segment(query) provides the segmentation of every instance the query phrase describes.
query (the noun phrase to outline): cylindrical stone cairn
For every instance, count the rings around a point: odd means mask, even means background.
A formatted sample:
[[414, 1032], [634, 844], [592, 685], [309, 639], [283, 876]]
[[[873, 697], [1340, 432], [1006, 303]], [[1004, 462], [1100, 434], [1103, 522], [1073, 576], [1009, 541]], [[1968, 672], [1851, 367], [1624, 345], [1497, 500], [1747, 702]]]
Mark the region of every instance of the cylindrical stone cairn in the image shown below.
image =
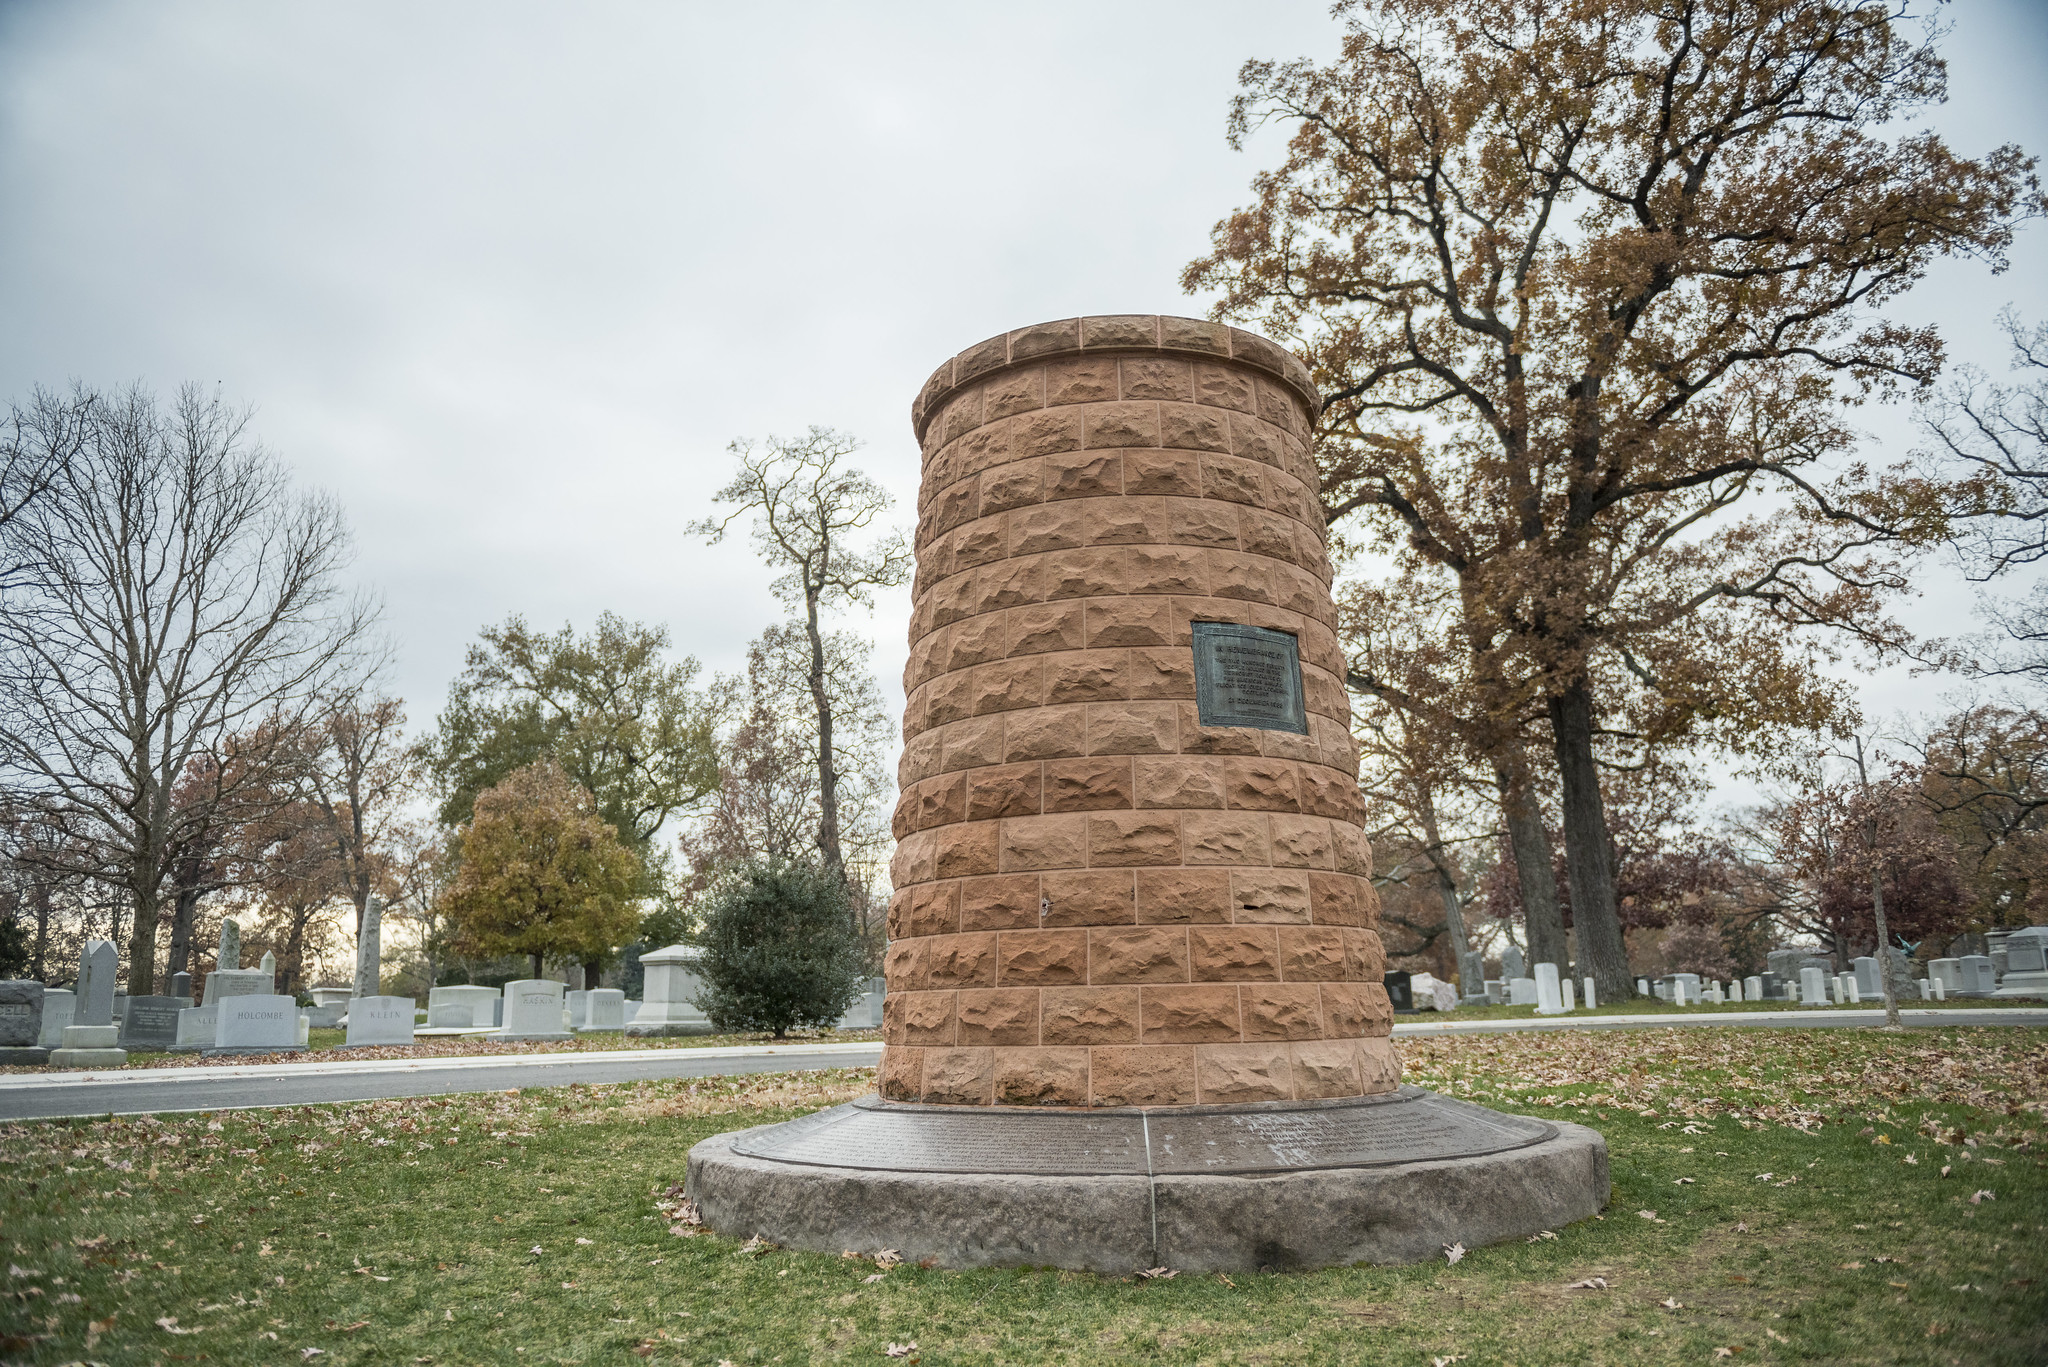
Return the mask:
[[[1038, 325], [987, 340], [941, 365], [912, 407], [924, 461], [889, 935], [882, 1095], [891, 1100], [974, 1106], [1165, 1106], [1338, 1098], [1392, 1091], [1399, 1083], [1371, 870], [1309, 433], [1316, 397], [1305, 366], [1269, 340], [1216, 323], [1169, 317], [1108, 315]], [[1249, 624], [1297, 637], [1309, 733], [1199, 724], [1191, 622]]]

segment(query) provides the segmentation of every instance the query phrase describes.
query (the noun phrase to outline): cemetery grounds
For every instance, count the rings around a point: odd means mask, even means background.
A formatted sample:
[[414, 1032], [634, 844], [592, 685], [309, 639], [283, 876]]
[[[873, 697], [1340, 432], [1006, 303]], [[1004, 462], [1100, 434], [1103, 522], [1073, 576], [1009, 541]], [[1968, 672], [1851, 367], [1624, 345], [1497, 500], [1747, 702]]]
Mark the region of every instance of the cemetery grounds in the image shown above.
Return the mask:
[[696, 1079], [147, 1119], [0, 1126], [0, 1362], [32, 1364], [726, 1364], [837, 1362], [1551, 1364], [1753, 1362], [1991, 1364], [2048, 1361], [2048, 1029], [1573, 1031], [1400, 1041], [1409, 1081], [1511, 1111], [1591, 1124], [1610, 1142], [1614, 1195], [1601, 1219], [1404, 1268], [1353, 1267], [1300, 1274], [1101, 1276], [1045, 1270], [952, 1272], [903, 1264], [885, 1249], [800, 1254], [702, 1231], [679, 1191], [689, 1145], [722, 1130], [785, 1119], [869, 1091], [871, 1070]]

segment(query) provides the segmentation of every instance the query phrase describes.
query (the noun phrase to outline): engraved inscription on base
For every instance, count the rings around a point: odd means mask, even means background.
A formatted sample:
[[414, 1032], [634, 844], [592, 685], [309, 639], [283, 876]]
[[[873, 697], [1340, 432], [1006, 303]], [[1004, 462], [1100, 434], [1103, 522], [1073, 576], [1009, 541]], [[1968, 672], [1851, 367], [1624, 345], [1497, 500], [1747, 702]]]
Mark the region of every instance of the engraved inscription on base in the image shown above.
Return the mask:
[[732, 1149], [743, 1156], [807, 1165], [871, 1170], [1042, 1175], [1244, 1174], [1326, 1168], [1378, 1166], [1481, 1156], [1540, 1143], [1556, 1133], [1555, 1126], [1405, 1087], [1397, 1095], [1349, 1104], [1258, 1109], [1091, 1113], [1010, 1110], [964, 1113], [958, 1110], [866, 1102], [844, 1105], [738, 1138]]
[[1206, 727], [1248, 727], [1308, 734], [1298, 641], [1291, 633], [1239, 624], [1194, 621], [1191, 625], [1199, 723]]

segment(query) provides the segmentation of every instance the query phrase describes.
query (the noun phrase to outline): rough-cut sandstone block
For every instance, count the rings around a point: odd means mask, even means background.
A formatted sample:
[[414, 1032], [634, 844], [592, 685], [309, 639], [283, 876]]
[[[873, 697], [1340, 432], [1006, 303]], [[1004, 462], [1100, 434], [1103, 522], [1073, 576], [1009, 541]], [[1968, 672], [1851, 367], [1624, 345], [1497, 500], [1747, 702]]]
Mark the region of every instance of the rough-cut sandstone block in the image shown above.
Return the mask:
[[1125, 699], [1130, 691], [1126, 680], [1129, 652], [1118, 650], [1073, 650], [1053, 656], [1047, 660], [1046, 701], [1053, 704], [1099, 702]]
[[1296, 786], [1296, 764], [1261, 757], [1224, 760], [1222, 764], [1227, 805], [1234, 809], [1283, 812], [1296, 812], [1299, 807]]
[[1027, 655], [1058, 651], [1079, 651], [1085, 644], [1083, 603], [1069, 601], [1034, 605], [1012, 610], [1007, 615], [1010, 655]]
[[1329, 823], [1322, 818], [1275, 815], [1271, 820], [1272, 842], [1272, 861], [1275, 865], [1311, 869], [1329, 869], [1333, 864], [1333, 851]]
[[914, 1102], [920, 1099], [922, 1092], [922, 1050], [891, 1044], [884, 1051], [878, 1073], [878, 1090], [883, 1097], [897, 1101]]
[[1287, 926], [1280, 929], [1282, 978], [1289, 982], [1313, 982], [1340, 981], [1347, 977], [1348, 962], [1347, 949], [1343, 932], [1336, 928], [1313, 926]]
[[1152, 356], [1125, 356], [1120, 360], [1121, 397], [1127, 400], [1163, 400], [1185, 402], [1193, 399], [1192, 366], [1187, 360]]
[[1000, 937], [998, 982], [1004, 986], [1072, 986], [1086, 983], [1087, 932], [1083, 930], [1046, 930], [1042, 931], [1003, 932]]
[[1381, 939], [1374, 931], [1345, 928], [1343, 932], [1347, 969], [1344, 975], [1349, 980], [1360, 982], [1381, 982], [1385, 971], [1385, 956]]
[[1194, 367], [1194, 400], [1206, 406], [1227, 408], [1246, 413], [1254, 412], [1256, 404], [1255, 384], [1247, 375], [1222, 366], [1206, 363], [1197, 363]]
[[1166, 1048], [1105, 1046], [1090, 1050], [1092, 1104], [1098, 1106], [1154, 1106], [1194, 1104], [1198, 1099], [1192, 1048]]
[[1277, 982], [1281, 976], [1280, 940], [1277, 928], [1268, 926], [1228, 925], [1224, 926], [1197, 926], [1188, 931], [1191, 977], [1198, 982]]
[[1084, 349], [1119, 347], [1152, 347], [1158, 344], [1159, 317], [1151, 315], [1099, 315], [1081, 319], [1081, 344]]
[[1036, 368], [1010, 371], [990, 381], [984, 389], [985, 421], [992, 423], [1018, 413], [1036, 410], [1044, 406], [1044, 371]]
[[993, 987], [995, 980], [996, 956], [996, 935], [992, 931], [933, 936], [928, 951], [927, 980], [932, 988], [958, 988]]
[[[1126, 593], [1130, 582], [1129, 548], [1116, 546], [1093, 547], [1052, 552], [1046, 556], [1045, 585], [1047, 602], [1081, 600]], [[1085, 603], [1083, 644], [1086, 644]]]
[[[1084, 508], [1080, 505], [1069, 503], [1054, 503], [1020, 510], [1009, 514], [1010, 554], [1019, 556], [1073, 549], [1083, 545]], [[1072, 596], [1053, 592], [1048, 584], [1048, 597]]]
[[1135, 923], [1134, 876], [1129, 870], [1047, 872], [1041, 876], [1042, 920], [1046, 927], [1130, 925]]
[[1046, 370], [1046, 391], [1049, 404], [1059, 405], [1100, 403], [1116, 400], [1118, 386], [1116, 361], [1112, 358], [1065, 360], [1049, 365]]
[[1138, 920], [1142, 923], [1179, 924], [1206, 924], [1225, 923], [1231, 920], [1231, 875], [1227, 870], [1139, 869], [1136, 874]]
[[1364, 1074], [1361, 1091], [1364, 1095], [1395, 1091], [1400, 1083], [1400, 1060], [1389, 1038], [1368, 1038], [1360, 1042], [1361, 1062]]
[[1034, 762], [971, 771], [960, 778], [965, 790], [966, 819], [980, 820], [1037, 815], [1041, 812], [1042, 790], [1042, 766]]
[[1141, 1037], [1146, 1044], [1237, 1042], [1243, 1037], [1239, 997], [1241, 989], [1227, 985], [1209, 986], [1149, 986], [1141, 988]]
[[957, 885], [960, 890], [960, 929], [964, 931], [1024, 929], [1037, 927], [1040, 922], [1040, 880], [1036, 873], [967, 879]]
[[1311, 984], [1299, 985], [1248, 985], [1240, 989], [1244, 1037], [1248, 1040], [1311, 1040], [1325, 1037], [1318, 986]]
[[928, 883], [899, 890], [891, 897], [890, 932], [891, 939], [942, 934], [959, 929], [960, 915], [959, 885], [952, 883]]
[[1267, 817], [1258, 814], [1190, 812], [1183, 817], [1182, 838], [1185, 863], [1198, 865], [1265, 865], [1268, 861]]
[[992, 1105], [993, 1051], [986, 1048], [935, 1048], [926, 1050], [923, 1083], [923, 1100], [933, 1104]]
[[1186, 983], [1189, 979], [1188, 933], [1179, 927], [1165, 926], [1126, 927], [1091, 930], [1089, 978], [1090, 985], [1165, 983]]
[[999, 822], [987, 821], [956, 824], [935, 829], [934, 876], [943, 879], [999, 872], [998, 849]]
[[1095, 867], [1126, 867], [1172, 864], [1182, 862], [1182, 845], [1179, 833], [1180, 817], [1172, 814], [1107, 812], [1088, 815], [1088, 863]]
[[905, 998], [902, 1020], [903, 1041], [913, 1046], [947, 1046], [955, 1043], [957, 1024], [955, 993], [950, 992], [921, 992], [902, 993]]
[[1160, 646], [1168, 643], [1174, 638], [1172, 602], [1166, 599], [1138, 597], [1087, 600], [1085, 620], [1088, 646], [1094, 648]]
[[1008, 872], [1062, 868], [1086, 867], [1088, 863], [1088, 834], [1085, 816], [1074, 814], [1010, 819], [1002, 823], [1002, 871]]
[[1177, 705], [1165, 702], [1115, 702], [1090, 706], [1086, 713], [1087, 748], [1090, 755], [1126, 755], [1171, 754], [1177, 749]]
[[1129, 696], [1135, 699], [1177, 700], [1194, 698], [1195, 682], [1191, 652], [1172, 647], [1131, 650], [1126, 655]]
[[1038, 1042], [1040, 990], [1033, 988], [961, 991], [957, 1001], [957, 1042], [963, 1046], [1035, 1046]]
[[1196, 1052], [1197, 1079], [1203, 1104], [1234, 1104], [1292, 1099], [1294, 1094], [1291, 1058], [1285, 1045], [1258, 1043], [1198, 1046]]
[[891, 987], [897, 991], [919, 992], [928, 986], [930, 938], [919, 938], [895, 941], [886, 950], [884, 966], [886, 978]]
[[1102, 403], [1090, 405], [1084, 412], [1084, 444], [1092, 449], [1160, 446], [1159, 405], [1150, 403]]
[[1130, 450], [1123, 457], [1125, 495], [1200, 498], [1202, 489], [1200, 458], [1193, 452], [1162, 450], [1158, 451]]
[[1073, 812], [1126, 809], [1133, 805], [1132, 761], [1119, 755], [1048, 761], [1045, 765], [1045, 809], [1049, 812]]
[[1089, 1050], [1082, 1048], [996, 1049], [994, 1091], [997, 1104], [1075, 1107], [1089, 1104]]
[[1042, 656], [1028, 656], [977, 667], [972, 673], [971, 710], [976, 716], [1040, 706], [1046, 702], [1046, 662]]
[[1168, 758], [1141, 758], [1135, 761], [1136, 797], [1138, 807], [1184, 810], [1221, 809], [1224, 805], [1224, 787], [1221, 766], [1215, 761], [1179, 756]]
[[[1008, 333], [1011, 360], [1015, 362], [1042, 355], [1068, 352], [1080, 345], [1080, 319], [1076, 318], [1035, 325]], [[1042, 372], [1034, 370], [1031, 374], [1036, 375]]]
[[1362, 1053], [1357, 1043], [1336, 1040], [1298, 1042], [1292, 1046], [1294, 1083], [1297, 1098], [1302, 1100], [1356, 1096], [1362, 1093]]
[[1085, 708], [1079, 705], [1045, 707], [1008, 715], [1003, 719], [1006, 729], [1006, 744], [996, 758], [985, 762], [1044, 760], [1081, 755], [1085, 732]]
[[1045, 988], [1041, 994], [1041, 1042], [1046, 1045], [1134, 1044], [1139, 1040], [1140, 1016], [1139, 988], [1133, 987]]
[[1044, 458], [1044, 496], [1047, 501], [1120, 495], [1123, 484], [1123, 465], [1121, 454], [1095, 451], [1053, 454]]

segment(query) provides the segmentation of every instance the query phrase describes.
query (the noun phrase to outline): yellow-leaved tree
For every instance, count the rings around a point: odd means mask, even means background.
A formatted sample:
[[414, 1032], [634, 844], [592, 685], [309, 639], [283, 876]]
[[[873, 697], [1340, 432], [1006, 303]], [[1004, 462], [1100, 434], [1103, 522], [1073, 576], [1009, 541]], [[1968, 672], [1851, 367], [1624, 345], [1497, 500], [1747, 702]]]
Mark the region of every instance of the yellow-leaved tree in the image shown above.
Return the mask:
[[538, 978], [545, 958], [582, 962], [604, 957], [632, 935], [638, 920], [634, 899], [639, 886], [640, 861], [597, 812], [591, 793], [574, 783], [553, 760], [543, 760], [517, 770], [476, 798], [473, 818], [461, 828], [461, 866], [442, 904], [458, 952], [482, 956], [526, 954]]

